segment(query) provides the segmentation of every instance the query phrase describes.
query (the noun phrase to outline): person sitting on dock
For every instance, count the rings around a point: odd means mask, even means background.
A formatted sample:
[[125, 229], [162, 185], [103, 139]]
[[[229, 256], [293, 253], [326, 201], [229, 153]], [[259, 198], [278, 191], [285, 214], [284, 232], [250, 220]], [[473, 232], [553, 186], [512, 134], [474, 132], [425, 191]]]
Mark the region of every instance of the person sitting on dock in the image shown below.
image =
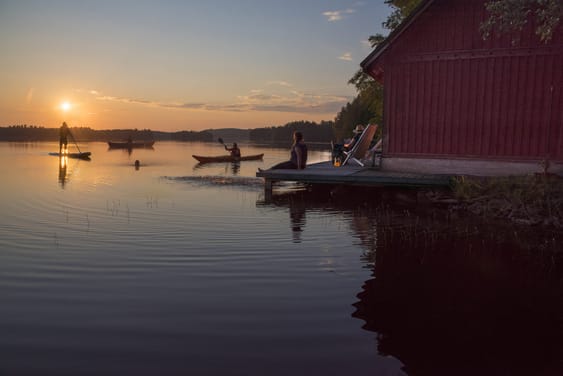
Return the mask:
[[225, 150], [226, 150], [230, 152], [231, 157], [238, 158], [242, 157], [241, 156], [241, 153], [236, 142], [234, 142], [231, 148], [229, 148], [225, 145], [224, 144]]
[[357, 125], [353, 131], [354, 135], [353, 137], [343, 144], [343, 147], [345, 151], [349, 151], [354, 145], [360, 137], [364, 130], [364, 126], [362, 125]]
[[302, 132], [295, 131], [293, 134], [293, 144], [291, 148], [290, 155], [290, 160], [285, 162], [280, 163], [270, 168], [272, 169], [303, 169], [306, 167], [307, 159], [308, 155], [307, 146], [304, 141]]
[[352, 148], [360, 137], [365, 129], [363, 125], [359, 124], [353, 129], [353, 137], [349, 139], [345, 140], [343, 144], [336, 144], [332, 143], [332, 155], [333, 161], [340, 160], [344, 159], [343, 151], [348, 151], [352, 149]]

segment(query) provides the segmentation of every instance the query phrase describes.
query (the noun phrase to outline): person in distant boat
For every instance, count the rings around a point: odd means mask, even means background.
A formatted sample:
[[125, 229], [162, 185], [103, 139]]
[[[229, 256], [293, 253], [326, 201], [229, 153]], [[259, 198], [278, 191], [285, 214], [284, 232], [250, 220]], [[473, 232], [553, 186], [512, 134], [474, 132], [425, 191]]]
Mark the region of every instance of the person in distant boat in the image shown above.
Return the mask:
[[225, 145], [224, 144], [225, 150], [226, 150], [230, 152], [231, 157], [238, 158], [242, 157], [241, 156], [241, 153], [236, 142], [231, 146], [233, 147], [229, 148]]
[[290, 151], [290, 160], [285, 162], [280, 163], [270, 168], [272, 169], [304, 169], [306, 166], [308, 154], [307, 146], [304, 141], [303, 134], [296, 130], [293, 134], [293, 144]]
[[[68, 125], [64, 121], [62, 125], [60, 128], [60, 133], [59, 131], [60, 136], [59, 143], [59, 154], [61, 154], [63, 150], [67, 149], [68, 141], [69, 130]], [[63, 148], [64, 145], [64, 149]]]

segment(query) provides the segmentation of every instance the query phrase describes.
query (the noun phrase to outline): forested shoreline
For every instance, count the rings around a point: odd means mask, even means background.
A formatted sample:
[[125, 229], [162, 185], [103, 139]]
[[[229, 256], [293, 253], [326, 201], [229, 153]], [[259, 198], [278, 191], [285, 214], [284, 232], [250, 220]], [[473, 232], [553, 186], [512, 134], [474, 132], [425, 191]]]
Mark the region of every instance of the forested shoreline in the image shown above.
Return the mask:
[[[245, 141], [275, 143], [281, 143], [291, 141], [292, 133], [297, 130], [302, 132], [306, 135], [306, 139], [313, 142], [330, 142], [334, 137], [334, 123], [330, 121], [324, 121], [320, 123], [304, 121], [297, 121], [281, 126], [276, 126], [246, 130], [229, 128], [223, 129], [214, 129], [199, 131], [181, 131], [173, 132], [155, 131], [148, 129], [119, 129], [97, 130], [86, 127], [70, 127], [71, 133], [74, 138], [82, 142], [97, 141], [126, 140], [130, 138], [134, 140], [183, 141], [214, 142], [218, 137], [231, 138], [237, 141]], [[58, 141], [59, 137], [59, 128], [48, 128], [40, 126], [23, 124], [0, 127], [0, 141], [23, 142]]]

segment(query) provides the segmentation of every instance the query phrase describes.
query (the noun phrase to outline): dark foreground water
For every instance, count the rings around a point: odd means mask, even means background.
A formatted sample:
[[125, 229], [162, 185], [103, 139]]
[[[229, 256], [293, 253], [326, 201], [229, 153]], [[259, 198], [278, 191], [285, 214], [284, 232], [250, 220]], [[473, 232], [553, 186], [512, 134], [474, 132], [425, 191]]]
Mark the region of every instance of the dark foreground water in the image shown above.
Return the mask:
[[[56, 150], [57, 144], [0, 144], [0, 211], [0, 375], [17, 375], [555, 375], [563, 374], [563, 319], [560, 248], [561, 234], [518, 227], [487, 225], [431, 207], [410, 204], [411, 194], [360, 189], [297, 189], [291, 185], [277, 189], [271, 201], [265, 202], [262, 180], [255, 178], [255, 171], [287, 158], [287, 150], [244, 145], [243, 154], [265, 153], [265, 161], [231, 164], [197, 165], [191, 154], [222, 155], [221, 145], [160, 142], [153, 150], [109, 151], [103, 143], [83, 144], [80, 148], [93, 152], [92, 161], [60, 160], [47, 154]], [[311, 161], [328, 160], [327, 152], [312, 152]], [[137, 171], [133, 165], [137, 158], [142, 164]]]

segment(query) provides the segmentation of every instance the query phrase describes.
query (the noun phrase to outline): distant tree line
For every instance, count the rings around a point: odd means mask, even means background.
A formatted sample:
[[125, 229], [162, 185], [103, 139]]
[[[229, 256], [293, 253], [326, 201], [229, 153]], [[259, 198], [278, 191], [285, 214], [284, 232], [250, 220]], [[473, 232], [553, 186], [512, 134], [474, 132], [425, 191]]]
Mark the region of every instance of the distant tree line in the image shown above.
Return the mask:
[[[214, 133], [221, 134], [220, 130], [164, 132], [147, 129], [125, 129], [95, 130], [88, 127], [70, 127], [71, 135], [78, 141], [84, 142], [97, 141], [124, 141], [130, 138], [135, 141], [153, 140], [190, 141], [211, 142], [215, 141]], [[248, 139], [253, 142], [275, 144], [285, 144], [291, 142], [293, 131], [301, 131], [309, 142], [329, 142], [334, 139], [334, 121], [323, 121], [319, 123], [306, 121], [295, 121], [282, 126], [275, 126], [248, 130]], [[0, 128], [0, 141], [59, 141], [59, 128], [48, 128], [31, 125], [14, 125]]]
[[[125, 129], [95, 130], [88, 127], [70, 127], [71, 135], [78, 141], [84, 142], [97, 141], [124, 141], [130, 138], [135, 141], [150, 140], [194, 141], [211, 142], [215, 141], [214, 132], [219, 134], [221, 130], [209, 131], [183, 131], [173, 132], [153, 131], [149, 129]], [[309, 142], [330, 142], [334, 137], [334, 121], [323, 121], [319, 123], [306, 121], [295, 121], [282, 126], [275, 126], [248, 130], [249, 140], [253, 142], [276, 144], [286, 144], [291, 141], [293, 131], [301, 131]], [[29, 142], [38, 141], [59, 141], [59, 128], [48, 128], [31, 125], [13, 125], [5, 127], [0, 127], [0, 141], [25, 141]]]
[[303, 133], [306, 141], [311, 142], [330, 142], [334, 137], [334, 121], [322, 121], [319, 123], [307, 121], [294, 121], [281, 126], [276, 126], [252, 129], [249, 134], [250, 141], [259, 143], [282, 144], [286, 144], [292, 140], [293, 131], [299, 131]]
[[[209, 142], [213, 141], [213, 136], [211, 132], [205, 131], [201, 131], [197, 132], [193, 131], [181, 131], [177, 132], [170, 133], [162, 132], [154, 132], [159, 134], [162, 141], [167, 139], [177, 141], [192, 141]], [[170, 138], [165, 138], [168, 136]]]
[[23, 125], [16, 125], [5, 127], [0, 127], [0, 141], [51, 141], [58, 140], [59, 134], [59, 130], [55, 128], [47, 128], [25, 124]]
[[[153, 131], [149, 129], [123, 129], [101, 130], [95, 130], [88, 127], [70, 127], [71, 134], [75, 139], [83, 142], [96, 141], [124, 141], [130, 138], [135, 141], [158, 140], [191, 141], [200, 141], [209, 142], [213, 141], [213, 135], [207, 131], [196, 132], [192, 131], [169, 132]], [[36, 141], [59, 141], [59, 128], [47, 128], [39, 126], [29, 125], [15, 125], [4, 127], [0, 127], [0, 141], [25, 141], [29, 142]]]

